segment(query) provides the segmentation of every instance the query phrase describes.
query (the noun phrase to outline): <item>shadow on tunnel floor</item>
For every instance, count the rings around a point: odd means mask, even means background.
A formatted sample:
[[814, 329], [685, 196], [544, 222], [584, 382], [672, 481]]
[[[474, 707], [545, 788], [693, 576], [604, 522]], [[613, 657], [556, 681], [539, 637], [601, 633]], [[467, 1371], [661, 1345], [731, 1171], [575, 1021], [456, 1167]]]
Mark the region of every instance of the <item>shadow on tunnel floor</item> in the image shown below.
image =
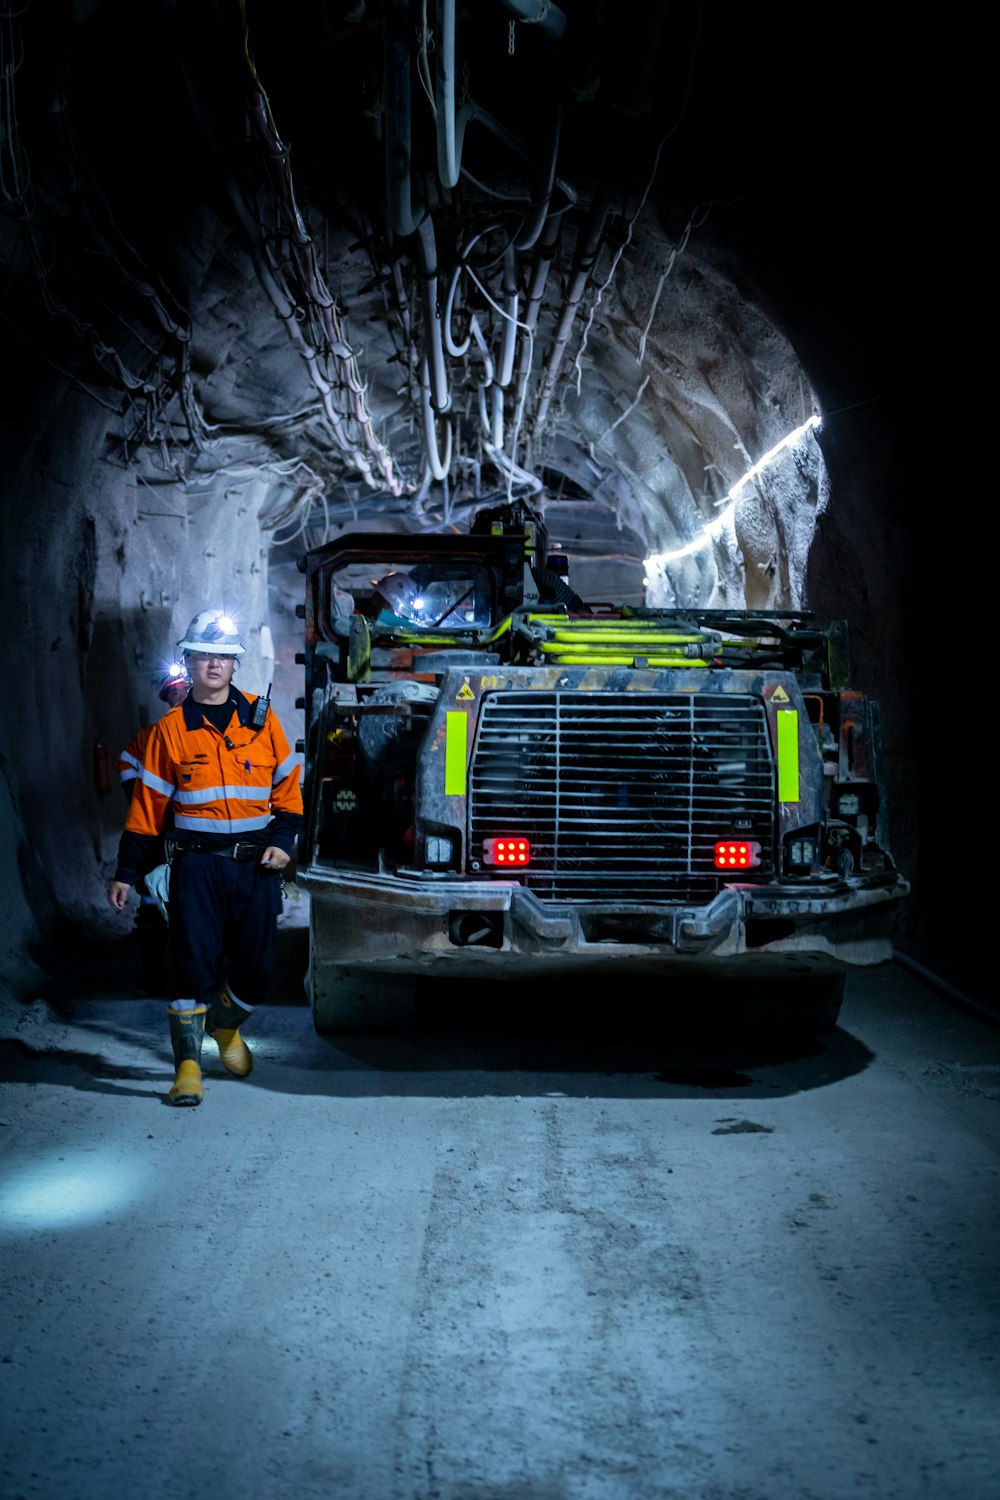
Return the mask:
[[723, 1096], [761, 1099], [822, 1087], [859, 1073], [873, 1061], [873, 1052], [843, 1028], [819, 1037], [784, 1031], [757, 997], [737, 998], [702, 985], [675, 989], [668, 1007], [654, 1007], [644, 996], [594, 995], [585, 1000], [553, 994], [550, 987], [520, 983], [516, 986], [480, 985], [456, 997], [423, 995], [411, 1022], [381, 1034], [310, 1034], [297, 1065], [311, 1073], [331, 1069], [341, 1080], [339, 1091], [364, 1093], [366, 1075], [376, 1074], [380, 1092], [452, 1096], [477, 1094], [653, 1097]]
[[[767, 1100], [830, 1086], [860, 1072], [874, 1060], [870, 1050], [843, 1028], [821, 1039], [785, 1038], [713, 1021], [651, 1026], [618, 1007], [614, 1021], [601, 1029], [583, 1029], [565, 1008], [551, 1010], [541, 1020], [537, 1011], [509, 1010], [502, 1020], [467, 1016], [455, 1024], [414, 1022], [406, 1029], [369, 1036], [317, 1036], [305, 1007], [262, 1015], [259, 1029], [247, 1028], [247, 1039], [256, 1058], [252, 1079], [242, 1082], [225, 1077], [206, 1043], [205, 1084], [290, 1095], [350, 1098], [426, 1097], [431, 1098], [522, 1097]], [[158, 1002], [144, 1002], [125, 1011], [120, 1001], [81, 1002], [59, 1042], [0, 1039], [0, 1082], [44, 1083], [104, 1094], [164, 1098], [173, 1076]], [[130, 1060], [121, 1059], [121, 1048], [130, 1048]]]
[[[704, 982], [671, 985], [666, 1001], [660, 985], [655, 999], [627, 976], [613, 991], [604, 983], [578, 992], [546, 983], [461, 982], [422, 986], [415, 1015], [393, 1029], [372, 1033], [317, 1035], [302, 984], [308, 953], [308, 929], [294, 924], [279, 929], [273, 995], [248, 1025], [245, 1037], [258, 1058], [249, 1087], [283, 1094], [340, 1097], [602, 1097], [767, 1099], [828, 1086], [865, 1070], [875, 1055], [843, 1026], [824, 1036], [782, 1030], [752, 990]], [[54, 964], [47, 1002], [70, 1030], [53, 1045], [31, 1037], [0, 1044], [0, 1077], [28, 1077], [106, 1093], [146, 1093], [155, 1079], [170, 1087], [162, 997], [136, 996], [136, 945], [127, 938], [75, 954], [72, 966]], [[121, 1047], [146, 1050], [145, 1059], [115, 1057]], [[162, 1073], [147, 1054], [163, 1059]]]

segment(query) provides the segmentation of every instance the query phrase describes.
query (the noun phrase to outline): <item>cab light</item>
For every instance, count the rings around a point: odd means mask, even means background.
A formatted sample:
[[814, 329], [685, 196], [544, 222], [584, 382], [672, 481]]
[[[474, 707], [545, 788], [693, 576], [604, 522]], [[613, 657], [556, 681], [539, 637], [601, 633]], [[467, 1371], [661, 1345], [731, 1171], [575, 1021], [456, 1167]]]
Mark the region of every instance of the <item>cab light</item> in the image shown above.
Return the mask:
[[743, 841], [720, 841], [715, 844], [714, 855], [715, 866], [720, 869], [743, 869], [757, 867], [760, 863], [760, 843]]
[[529, 863], [531, 851], [529, 840], [520, 837], [486, 838], [483, 843], [483, 862], [488, 865], [505, 866], [523, 866]]

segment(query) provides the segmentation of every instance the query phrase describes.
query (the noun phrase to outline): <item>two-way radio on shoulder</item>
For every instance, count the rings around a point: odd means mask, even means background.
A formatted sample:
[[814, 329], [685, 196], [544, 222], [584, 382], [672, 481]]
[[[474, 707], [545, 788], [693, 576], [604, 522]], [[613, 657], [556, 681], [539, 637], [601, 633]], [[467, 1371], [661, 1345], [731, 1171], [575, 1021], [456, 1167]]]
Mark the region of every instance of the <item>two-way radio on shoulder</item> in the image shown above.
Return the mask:
[[270, 694], [272, 685], [269, 681], [265, 695], [258, 697], [254, 705], [250, 721], [252, 727], [257, 730], [263, 728], [269, 711], [270, 701]]

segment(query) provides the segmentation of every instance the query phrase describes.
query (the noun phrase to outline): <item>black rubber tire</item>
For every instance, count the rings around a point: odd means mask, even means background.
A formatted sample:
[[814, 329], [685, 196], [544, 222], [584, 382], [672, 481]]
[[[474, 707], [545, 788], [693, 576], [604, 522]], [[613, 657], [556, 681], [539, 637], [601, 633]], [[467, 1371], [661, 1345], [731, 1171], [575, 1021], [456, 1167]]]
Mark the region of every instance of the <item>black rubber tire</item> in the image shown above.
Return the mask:
[[843, 1001], [846, 981], [844, 972], [777, 979], [761, 984], [751, 1000], [751, 1005], [768, 1029], [790, 1035], [815, 1036], [829, 1035], [837, 1029]]
[[370, 1034], [397, 1029], [411, 1020], [416, 1008], [416, 979], [409, 976], [392, 977], [374, 976], [328, 964], [316, 965], [311, 963], [306, 986], [315, 1030], [320, 1035], [337, 1033]]

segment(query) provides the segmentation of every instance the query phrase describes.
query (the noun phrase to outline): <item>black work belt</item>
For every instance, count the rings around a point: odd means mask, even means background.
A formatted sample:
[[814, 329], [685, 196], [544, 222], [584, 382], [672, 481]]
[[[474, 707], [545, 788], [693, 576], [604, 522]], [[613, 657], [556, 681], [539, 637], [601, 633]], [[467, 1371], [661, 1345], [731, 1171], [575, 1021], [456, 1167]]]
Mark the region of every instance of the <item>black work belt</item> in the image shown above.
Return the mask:
[[250, 861], [255, 860], [259, 861], [263, 854], [263, 847], [256, 844], [244, 842], [237, 842], [230, 846], [219, 848], [215, 848], [198, 851], [231, 858], [238, 861]]
[[231, 858], [238, 861], [259, 861], [263, 853], [263, 845], [246, 842], [237, 842], [233, 844], [221, 847], [194, 846], [175, 843], [171, 852], [173, 857], [194, 853], [202, 853]]

